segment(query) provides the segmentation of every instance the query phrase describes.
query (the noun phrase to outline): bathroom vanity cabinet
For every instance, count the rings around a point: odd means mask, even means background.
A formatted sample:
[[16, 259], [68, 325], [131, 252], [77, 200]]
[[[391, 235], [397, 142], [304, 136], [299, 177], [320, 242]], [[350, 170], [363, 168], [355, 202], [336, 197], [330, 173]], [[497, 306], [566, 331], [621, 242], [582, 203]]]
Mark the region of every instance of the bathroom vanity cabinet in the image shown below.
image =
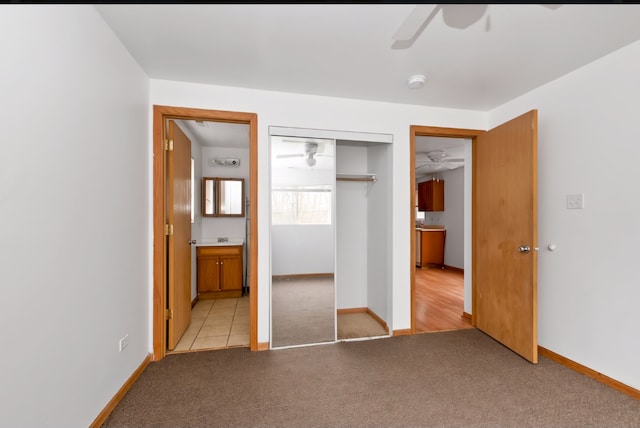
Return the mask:
[[197, 290], [199, 299], [212, 299], [223, 298], [242, 297], [243, 275], [243, 245], [223, 245], [221, 246], [200, 246], [196, 248], [197, 262]]

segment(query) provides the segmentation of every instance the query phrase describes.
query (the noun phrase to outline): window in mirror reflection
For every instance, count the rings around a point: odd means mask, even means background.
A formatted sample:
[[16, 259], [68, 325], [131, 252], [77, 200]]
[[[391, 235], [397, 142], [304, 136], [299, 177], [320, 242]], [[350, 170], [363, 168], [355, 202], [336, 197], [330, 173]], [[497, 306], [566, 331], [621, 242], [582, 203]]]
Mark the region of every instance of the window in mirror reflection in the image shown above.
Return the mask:
[[242, 210], [242, 182], [233, 180], [220, 180], [220, 207], [219, 214], [240, 214]]
[[301, 186], [279, 187], [272, 188], [272, 224], [331, 224], [331, 185], [299, 185]]

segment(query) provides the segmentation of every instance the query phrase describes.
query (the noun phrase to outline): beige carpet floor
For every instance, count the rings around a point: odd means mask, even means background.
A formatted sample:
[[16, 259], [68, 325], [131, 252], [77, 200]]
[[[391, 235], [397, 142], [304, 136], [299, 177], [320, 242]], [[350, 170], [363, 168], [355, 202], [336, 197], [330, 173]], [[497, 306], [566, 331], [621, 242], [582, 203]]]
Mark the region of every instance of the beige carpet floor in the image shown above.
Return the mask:
[[338, 334], [338, 339], [340, 340], [344, 339], [363, 338], [371, 337], [388, 336], [388, 334], [379, 322], [367, 313], [354, 313], [352, 314], [339, 314], [337, 318]]
[[[276, 348], [319, 343], [334, 342], [336, 333], [335, 323], [336, 319], [334, 282], [332, 277], [322, 278], [274, 278], [272, 282], [272, 347]], [[337, 315], [337, 340], [385, 336], [389, 335], [380, 324], [367, 313], [354, 313]]]
[[332, 277], [325, 278], [285, 279], [273, 279], [272, 284], [272, 344], [274, 348], [335, 341], [335, 300], [334, 281]]
[[161, 427], [181, 428], [234, 427], [288, 428], [323, 427], [383, 428], [424, 427], [534, 428], [640, 427], [640, 401], [543, 357], [537, 365], [531, 364], [475, 328], [457, 331], [404, 336], [257, 352], [241, 348], [170, 355], [149, 365], [115, 409], [103, 426], [124, 428]]

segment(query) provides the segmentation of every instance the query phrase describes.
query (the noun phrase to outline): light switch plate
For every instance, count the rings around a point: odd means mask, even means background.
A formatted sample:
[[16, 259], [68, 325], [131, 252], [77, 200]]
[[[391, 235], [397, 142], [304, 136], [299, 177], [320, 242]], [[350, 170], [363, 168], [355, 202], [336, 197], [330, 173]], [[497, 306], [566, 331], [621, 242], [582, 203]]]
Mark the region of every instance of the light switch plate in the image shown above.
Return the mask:
[[577, 194], [568, 194], [567, 197], [567, 209], [583, 209], [584, 207], [584, 195], [581, 193]]

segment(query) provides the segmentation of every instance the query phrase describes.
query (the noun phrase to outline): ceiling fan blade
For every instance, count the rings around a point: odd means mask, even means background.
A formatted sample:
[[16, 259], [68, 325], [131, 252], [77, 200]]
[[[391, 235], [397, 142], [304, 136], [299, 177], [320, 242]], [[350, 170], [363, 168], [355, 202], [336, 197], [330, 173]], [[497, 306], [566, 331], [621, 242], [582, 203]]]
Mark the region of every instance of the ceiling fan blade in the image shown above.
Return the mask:
[[428, 23], [427, 20], [438, 6], [435, 4], [428, 4], [426, 5], [417, 5], [405, 20], [393, 36], [393, 40], [406, 42], [410, 41], [416, 37], [418, 32]]
[[429, 167], [439, 169], [443, 168], [444, 166], [443, 164], [434, 162], [427, 162], [415, 167], [416, 171], [417, 170], [427, 167]]
[[306, 156], [303, 154], [281, 154], [283, 155], [278, 155], [275, 157], [280, 158], [289, 158], [302, 157]]

